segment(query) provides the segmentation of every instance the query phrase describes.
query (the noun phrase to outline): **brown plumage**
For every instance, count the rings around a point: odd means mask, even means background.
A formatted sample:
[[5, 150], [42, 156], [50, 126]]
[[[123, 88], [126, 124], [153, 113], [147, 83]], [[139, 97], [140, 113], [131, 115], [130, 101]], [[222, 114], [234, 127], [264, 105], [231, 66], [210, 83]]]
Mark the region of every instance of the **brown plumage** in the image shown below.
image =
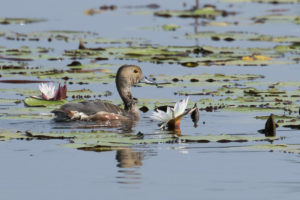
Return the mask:
[[124, 105], [124, 109], [112, 104], [99, 100], [78, 102], [76, 103], [68, 103], [63, 105], [58, 109], [52, 111], [56, 116], [55, 120], [58, 121], [83, 120], [90, 121], [95, 121], [118, 120], [140, 120], [139, 111], [136, 106], [136, 100], [132, 97], [131, 90], [131, 86], [139, 82], [143, 77], [142, 71], [139, 66], [131, 65], [122, 65], [118, 70], [116, 77], [116, 85], [120, 96], [123, 101]]

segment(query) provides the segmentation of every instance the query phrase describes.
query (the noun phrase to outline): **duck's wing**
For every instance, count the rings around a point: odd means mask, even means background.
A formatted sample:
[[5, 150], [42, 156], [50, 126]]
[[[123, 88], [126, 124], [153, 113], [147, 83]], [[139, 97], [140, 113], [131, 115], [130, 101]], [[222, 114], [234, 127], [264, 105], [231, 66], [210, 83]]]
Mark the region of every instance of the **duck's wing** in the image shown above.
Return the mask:
[[73, 103], [75, 102], [65, 104], [63, 105], [58, 109], [52, 111], [56, 116], [56, 120], [59, 121], [64, 121], [69, 120], [73, 117], [71, 115], [75, 113], [78, 113], [82, 115], [90, 116], [95, 114], [101, 112], [111, 113], [123, 116], [127, 116], [127, 112], [121, 108], [113, 104], [97, 100], [93, 101], [92, 100], [88, 101], [84, 101], [80, 102]]

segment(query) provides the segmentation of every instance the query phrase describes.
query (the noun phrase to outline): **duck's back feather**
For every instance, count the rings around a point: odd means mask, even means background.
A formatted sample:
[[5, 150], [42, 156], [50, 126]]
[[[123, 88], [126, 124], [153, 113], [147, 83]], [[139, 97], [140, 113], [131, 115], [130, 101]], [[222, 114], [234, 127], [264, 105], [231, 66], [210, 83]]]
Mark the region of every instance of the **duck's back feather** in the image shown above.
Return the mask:
[[110, 113], [126, 117], [130, 117], [126, 111], [118, 106], [105, 102], [98, 100], [90, 100], [88, 101], [79, 102], [73, 103], [75, 102], [65, 104], [63, 105], [58, 109], [52, 111], [56, 116], [56, 120], [58, 121], [62, 121], [69, 120], [72, 118], [71, 114], [75, 112], [85, 114], [83, 115], [90, 116], [97, 114], [95, 113], [103, 112]]

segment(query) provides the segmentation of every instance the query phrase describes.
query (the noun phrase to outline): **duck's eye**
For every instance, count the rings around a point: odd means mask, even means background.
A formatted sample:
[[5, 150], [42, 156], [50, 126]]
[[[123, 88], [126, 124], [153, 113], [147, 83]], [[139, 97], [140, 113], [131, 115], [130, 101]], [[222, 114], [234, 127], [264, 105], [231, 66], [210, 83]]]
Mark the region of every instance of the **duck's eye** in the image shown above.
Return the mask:
[[135, 68], [134, 73], [138, 73], [138, 69], [137, 71]]

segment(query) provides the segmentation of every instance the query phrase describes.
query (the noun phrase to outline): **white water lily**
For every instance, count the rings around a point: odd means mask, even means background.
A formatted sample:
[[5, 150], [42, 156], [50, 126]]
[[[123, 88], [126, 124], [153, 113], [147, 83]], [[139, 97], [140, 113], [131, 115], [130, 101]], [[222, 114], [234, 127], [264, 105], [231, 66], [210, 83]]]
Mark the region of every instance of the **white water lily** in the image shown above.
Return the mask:
[[150, 117], [152, 119], [162, 122], [162, 123], [161, 127], [165, 126], [172, 120], [174, 120], [179, 117], [183, 115], [184, 114], [188, 103], [189, 97], [188, 97], [185, 99], [180, 101], [175, 104], [174, 108], [168, 107], [167, 108], [167, 112], [162, 111], [160, 110], [154, 111]]
[[55, 98], [57, 94], [56, 90], [55, 89], [55, 85], [53, 83], [45, 84], [47, 83], [43, 83], [39, 84], [39, 90], [41, 91], [42, 95], [43, 98], [47, 100], [50, 100]]

